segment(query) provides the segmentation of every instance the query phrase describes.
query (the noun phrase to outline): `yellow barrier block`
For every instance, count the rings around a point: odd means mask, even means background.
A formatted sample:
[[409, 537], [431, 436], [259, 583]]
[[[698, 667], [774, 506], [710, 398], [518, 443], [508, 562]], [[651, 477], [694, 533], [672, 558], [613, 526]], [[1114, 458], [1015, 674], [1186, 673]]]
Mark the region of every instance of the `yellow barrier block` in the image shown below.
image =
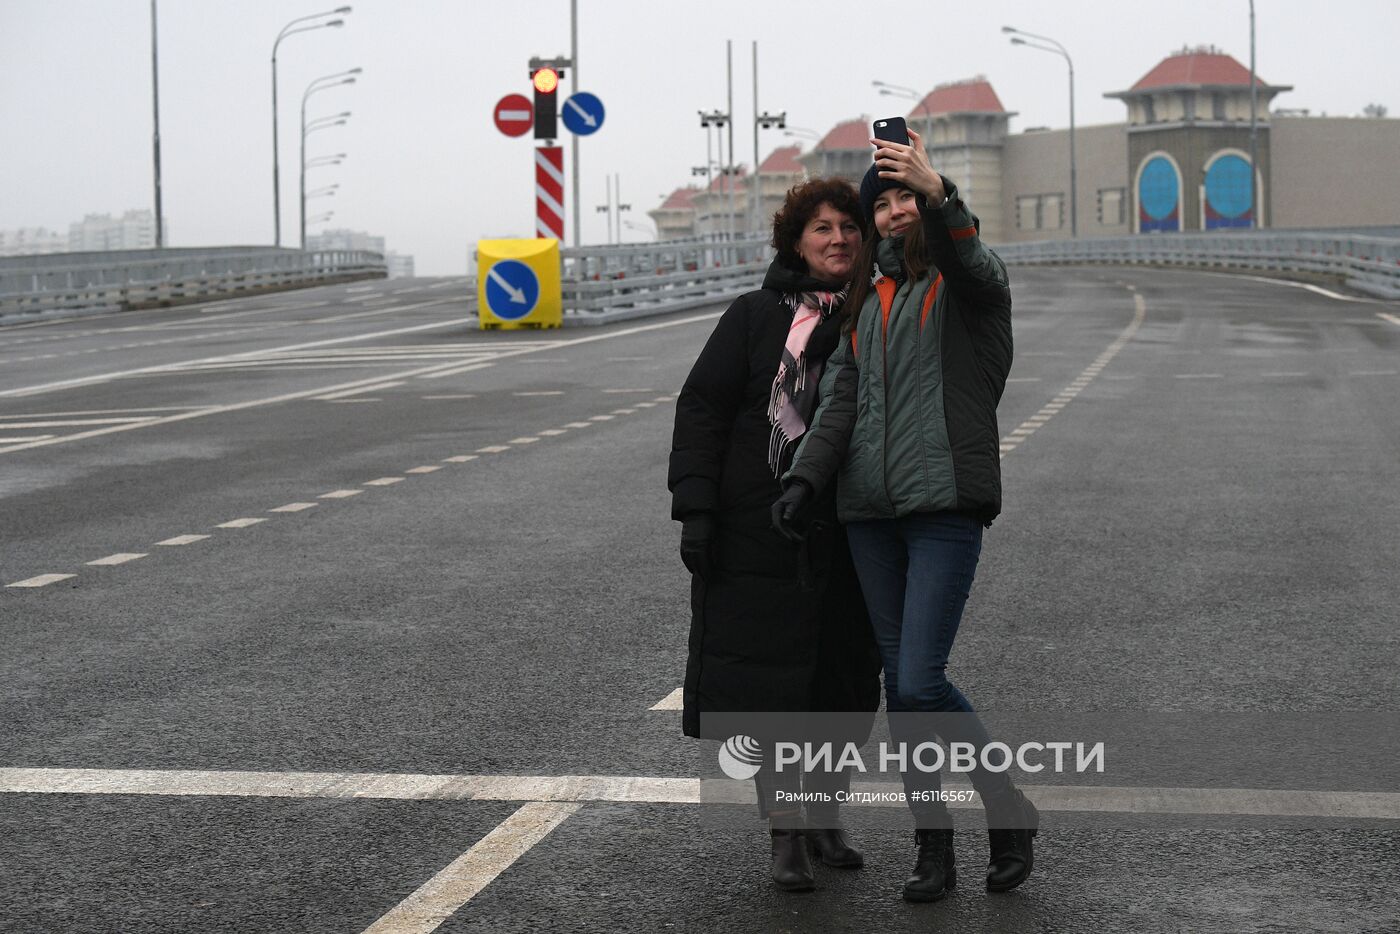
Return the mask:
[[499, 239], [478, 241], [478, 272], [477, 279], [479, 323], [481, 329], [545, 328], [562, 326], [561, 269], [558, 240], [549, 238], [532, 239]]

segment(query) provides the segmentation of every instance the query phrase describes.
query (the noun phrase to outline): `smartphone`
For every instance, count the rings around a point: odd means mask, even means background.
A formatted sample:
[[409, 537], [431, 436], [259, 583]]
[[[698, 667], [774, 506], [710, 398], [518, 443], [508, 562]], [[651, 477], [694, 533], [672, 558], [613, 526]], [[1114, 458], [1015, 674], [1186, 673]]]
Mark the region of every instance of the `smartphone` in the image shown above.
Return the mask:
[[876, 120], [873, 124], [873, 135], [877, 139], [895, 142], [905, 145], [911, 145], [904, 117], [892, 117]]

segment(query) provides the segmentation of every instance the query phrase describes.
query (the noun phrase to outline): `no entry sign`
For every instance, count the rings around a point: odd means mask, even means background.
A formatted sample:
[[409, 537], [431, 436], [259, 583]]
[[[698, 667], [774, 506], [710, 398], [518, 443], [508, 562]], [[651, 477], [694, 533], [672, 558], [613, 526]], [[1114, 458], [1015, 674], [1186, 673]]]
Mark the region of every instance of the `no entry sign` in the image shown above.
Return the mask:
[[500, 99], [493, 112], [494, 121], [498, 129], [507, 136], [518, 137], [530, 132], [533, 126], [533, 105], [529, 99], [520, 94], [509, 94]]

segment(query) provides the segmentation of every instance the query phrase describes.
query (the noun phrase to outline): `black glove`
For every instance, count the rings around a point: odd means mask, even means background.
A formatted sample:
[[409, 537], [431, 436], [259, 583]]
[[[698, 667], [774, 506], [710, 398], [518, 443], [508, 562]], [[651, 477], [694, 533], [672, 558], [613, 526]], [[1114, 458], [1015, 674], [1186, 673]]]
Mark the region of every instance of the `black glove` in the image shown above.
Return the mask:
[[717, 530], [717, 523], [712, 513], [702, 512], [692, 514], [683, 520], [680, 547], [680, 556], [686, 568], [693, 574], [704, 580], [709, 580], [713, 569], [711, 553]]
[[795, 478], [771, 508], [771, 517], [772, 527], [789, 540], [799, 542], [805, 538], [805, 521], [803, 515], [812, 498], [812, 488], [805, 481]]

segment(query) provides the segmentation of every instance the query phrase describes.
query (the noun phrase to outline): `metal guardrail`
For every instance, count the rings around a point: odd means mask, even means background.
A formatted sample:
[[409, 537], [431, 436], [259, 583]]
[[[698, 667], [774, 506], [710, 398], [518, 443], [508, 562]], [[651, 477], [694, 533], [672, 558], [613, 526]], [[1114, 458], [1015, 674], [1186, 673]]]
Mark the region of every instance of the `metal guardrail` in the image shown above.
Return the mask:
[[115, 310], [173, 304], [243, 293], [284, 289], [387, 276], [384, 258], [378, 253], [359, 251], [309, 251], [270, 247], [231, 247], [43, 254], [0, 259], [0, 315], [71, 310]]
[[993, 248], [1009, 264], [1137, 264], [1254, 269], [1268, 272], [1309, 273], [1336, 277], [1357, 291], [1383, 298], [1400, 298], [1400, 238], [1311, 231], [1263, 231], [1255, 233], [1203, 233], [1147, 234], [1128, 237], [1049, 241], [997, 245]]
[[683, 240], [601, 247], [577, 247], [562, 250], [562, 284], [565, 325], [594, 325], [730, 301], [737, 295], [760, 285], [772, 254], [766, 237], [746, 240], [722, 241]]

